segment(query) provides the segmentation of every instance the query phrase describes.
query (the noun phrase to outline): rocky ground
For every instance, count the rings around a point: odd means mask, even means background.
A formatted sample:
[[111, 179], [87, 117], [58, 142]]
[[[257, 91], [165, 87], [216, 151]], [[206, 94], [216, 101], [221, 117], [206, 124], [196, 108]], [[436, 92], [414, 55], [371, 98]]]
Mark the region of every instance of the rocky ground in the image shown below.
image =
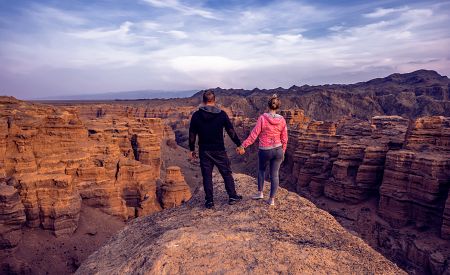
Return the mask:
[[243, 201], [233, 206], [228, 206], [221, 176], [214, 176], [216, 209], [208, 210], [203, 207], [203, 194], [201, 190], [194, 195], [193, 199], [183, 206], [158, 213], [154, 215], [136, 219], [116, 235], [104, 246], [92, 255], [81, 265], [76, 274], [201, 274], [301, 274], [309, 273], [338, 274], [400, 274], [404, 272], [371, 248], [359, 238], [350, 234], [328, 213], [319, 209], [309, 201], [283, 189], [278, 194], [276, 207], [270, 207], [263, 201], [253, 201], [249, 197], [255, 190], [255, 179], [246, 175], [236, 174], [237, 188], [245, 196]]

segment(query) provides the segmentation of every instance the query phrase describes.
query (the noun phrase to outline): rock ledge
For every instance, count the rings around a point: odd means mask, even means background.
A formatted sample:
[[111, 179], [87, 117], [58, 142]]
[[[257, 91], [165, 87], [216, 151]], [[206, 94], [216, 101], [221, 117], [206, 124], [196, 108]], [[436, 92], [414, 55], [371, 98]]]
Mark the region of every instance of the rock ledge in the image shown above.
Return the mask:
[[203, 189], [198, 190], [187, 204], [134, 220], [103, 247], [89, 257], [77, 271], [77, 274], [240, 274], [302, 274], [306, 273], [347, 274], [400, 274], [404, 272], [366, 244], [359, 238], [350, 234], [328, 213], [319, 209], [309, 201], [295, 194], [280, 188], [277, 205], [271, 208], [262, 201], [253, 201], [249, 197], [255, 190], [255, 179], [245, 175], [235, 174], [238, 191], [246, 196], [241, 203], [231, 206], [227, 205], [222, 179], [215, 176], [215, 210], [207, 210], [203, 208]]

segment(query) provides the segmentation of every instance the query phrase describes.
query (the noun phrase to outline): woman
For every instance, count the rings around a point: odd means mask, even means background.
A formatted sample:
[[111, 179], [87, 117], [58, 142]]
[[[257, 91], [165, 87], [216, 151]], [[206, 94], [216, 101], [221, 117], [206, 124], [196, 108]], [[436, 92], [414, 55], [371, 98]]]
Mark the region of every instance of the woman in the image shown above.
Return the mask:
[[260, 116], [255, 126], [248, 137], [237, 150], [240, 154], [244, 154], [246, 148], [255, 142], [255, 141], [259, 136], [259, 148], [258, 155], [259, 159], [258, 186], [258, 193], [252, 199], [263, 199], [263, 191], [265, 175], [265, 171], [268, 163], [270, 164], [270, 178], [271, 184], [270, 197], [268, 201], [269, 205], [274, 205], [276, 201], [274, 201], [279, 182], [279, 168], [284, 158], [284, 154], [286, 150], [288, 138], [286, 122], [284, 118], [275, 112], [281, 107], [281, 101], [275, 93], [268, 101], [269, 112]]

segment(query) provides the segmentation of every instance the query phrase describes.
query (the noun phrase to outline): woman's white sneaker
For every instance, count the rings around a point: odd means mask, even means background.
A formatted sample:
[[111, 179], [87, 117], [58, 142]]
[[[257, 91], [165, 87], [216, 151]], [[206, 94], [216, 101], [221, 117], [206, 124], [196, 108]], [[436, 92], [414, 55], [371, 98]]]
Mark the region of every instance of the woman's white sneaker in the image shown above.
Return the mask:
[[252, 199], [256, 200], [263, 199], [264, 198], [263, 193], [264, 192], [258, 192], [256, 195], [252, 196]]
[[274, 198], [270, 198], [268, 201], [268, 203], [270, 206], [274, 206], [275, 204]]

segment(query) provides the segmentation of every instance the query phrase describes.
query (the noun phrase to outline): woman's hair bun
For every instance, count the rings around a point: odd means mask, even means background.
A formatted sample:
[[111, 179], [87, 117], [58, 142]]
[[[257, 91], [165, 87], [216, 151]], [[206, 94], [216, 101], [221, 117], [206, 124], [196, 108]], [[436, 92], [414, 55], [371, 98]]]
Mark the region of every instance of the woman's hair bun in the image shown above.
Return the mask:
[[268, 105], [269, 109], [274, 110], [280, 109], [281, 103], [280, 99], [279, 99], [277, 94], [273, 94], [270, 98], [268, 102]]

